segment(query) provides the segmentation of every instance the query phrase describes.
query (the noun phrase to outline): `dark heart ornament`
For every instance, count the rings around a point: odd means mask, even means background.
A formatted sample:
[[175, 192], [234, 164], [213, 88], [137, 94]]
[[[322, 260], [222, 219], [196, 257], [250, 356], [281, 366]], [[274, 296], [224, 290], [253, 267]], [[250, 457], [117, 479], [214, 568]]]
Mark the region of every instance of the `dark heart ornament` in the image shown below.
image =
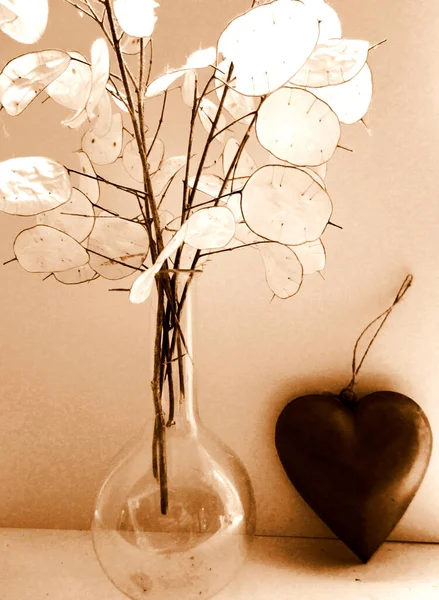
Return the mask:
[[[302, 396], [291, 401], [283, 410], [278, 419], [275, 434], [275, 443], [280, 460], [291, 482], [301, 496], [334, 533], [340, 539], [365, 563], [386, 539], [404, 514], [423, 480], [432, 451], [432, 434], [428, 419], [418, 404], [405, 395], [390, 391], [377, 391], [358, 400], [353, 391], [356, 376], [373, 341], [393, 308], [411, 284], [412, 276], [408, 276], [390, 308], [371, 323], [360, 335], [354, 348], [353, 375], [350, 383], [339, 395], [321, 394]], [[356, 353], [359, 341], [368, 328], [382, 318], [381, 324], [366, 350], [357, 368]]]
[[307, 395], [293, 400], [284, 408], [277, 422], [275, 438], [278, 454], [289, 479], [303, 498], [339, 539], [340, 539], [365, 563], [385, 540], [404, 514], [422, 481], [429, 462], [432, 446], [432, 434], [426, 415], [414, 401], [405, 395], [388, 391], [379, 391], [364, 397], [358, 401], [352, 400], [347, 402], [334, 395]]

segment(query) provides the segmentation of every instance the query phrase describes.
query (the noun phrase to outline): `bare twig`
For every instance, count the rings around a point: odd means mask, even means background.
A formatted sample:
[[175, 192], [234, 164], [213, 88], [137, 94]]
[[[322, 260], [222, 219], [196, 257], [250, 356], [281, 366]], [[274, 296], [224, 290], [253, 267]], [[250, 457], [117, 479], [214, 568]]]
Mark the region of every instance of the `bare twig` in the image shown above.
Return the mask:
[[250, 116], [257, 114], [257, 111], [251, 111], [251, 112], [243, 116], [236, 119], [221, 129], [215, 132], [214, 136], [213, 137], [215, 138], [232, 127], [234, 125]]
[[87, 252], [94, 254], [103, 258], [107, 260], [111, 263], [115, 263], [133, 270], [134, 271], [144, 272], [147, 268], [145, 266], [137, 267], [130, 265], [119, 260], [114, 258], [109, 257], [103, 254], [96, 251], [90, 249], [90, 248], [86, 248]]
[[65, 0], [66, 2], [81, 12], [85, 15], [91, 18], [96, 21], [97, 21], [96, 16], [90, 12], [88, 12], [88, 5], [87, 8], [79, 5], [75, 2], [72, 0]]
[[159, 117], [158, 124], [150, 146], [147, 152], [147, 156], [148, 158], [153, 149], [158, 136], [160, 130], [163, 123], [168, 91], [166, 89], [163, 96], [163, 99], [160, 116]]
[[148, 72], [145, 83], [145, 87], [147, 87], [150, 81], [151, 74], [152, 70], [153, 58], [153, 42], [152, 37], [149, 41], [150, 54]]
[[4, 262], [3, 261], [3, 266], [4, 266], [13, 262], [17, 261], [18, 259], [15, 257], [14, 257], [10, 259]]
[[97, 174], [93, 175], [87, 174], [82, 172], [65, 166], [66, 169], [69, 174], [72, 173], [79, 175], [86, 178], [92, 179], [105, 184], [116, 188], [124, 192], [132, 194], [136, 196], [142, 196], [143, 194], [142, 190], [137, 190], [121, 184], [117, 184], [108, 180]]
[[[220, 118], [228, 90], [228, 86], [225, 86], [221, 97], [220, 102], [211, 126], [198, 167], [193, 186], [189, 196], [186, 208], [190, 208], [196, 193], [198, 184], [211, 143], [213, 141], [216, 128]], [[233, 63], [231, 63], [227, 77], [227, 81], [229, 81], [232, 75], [233, 69]], [[198, 104], [201, 102], [201, 97], [200, 100]]]

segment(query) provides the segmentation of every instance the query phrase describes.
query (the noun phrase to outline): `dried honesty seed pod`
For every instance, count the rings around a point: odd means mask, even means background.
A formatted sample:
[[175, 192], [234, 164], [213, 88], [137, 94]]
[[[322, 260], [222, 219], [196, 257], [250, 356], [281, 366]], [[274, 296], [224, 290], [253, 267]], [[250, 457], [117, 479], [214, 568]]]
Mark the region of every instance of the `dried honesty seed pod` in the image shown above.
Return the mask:
[[241, 208], [246, 223], [250, 229], [267, 240], [275, 241], [288, 245], [299, 245], [319, 238], [323, 232], [330, 218], [332, 210], [332, 203], [326, 191], [307, 173], [294, 167], [277, 165], [268, 165], [257, 170], [249, 179], [242, 192]]
[[30, 2], [27, 0], [14, 0], [11, 2], [7, 2], [7, 7], [1, 6], [3, 15], [7, 9], [9, 15], [5, 15], [4, 20], [0, 22], [0, 30], [16, 41], [25, 44], [33, 44], [37, 42], [45, 32], [48, 20], [48, 0], [33, 0]]
[[114, 12], [120, 26], [125, 33], [131, 36], [139, 38], [142, 37], [149, 37], [153, 32], [156, 20], [155, 9], [159, 4], [153, 0], [114, 0]]
[[189, 69], [185, 71], [184, 77], [183, 84], [181, 88], [181, 93], [182, 99], [185, 105], [192, 108], [196, 92], [196, 88], [198, 79], [196, 71]]
[[326, 103], [337, 116], [340, 122], [346, 124], [352, 124], [362, 119], [368, 110], [372, 97], [373, 88], [372, 83], [372, 78], [369, 66], [365, 64], [358, 74], [345, 83], [318, 88], [312, 88], [312, 93]]
[[44, 225], [38, 225], [28, 229], [23, 230], [16, 238], [14, 244], [14, 251], [19, 264], [26, 270], [33, 273], [42, 273], [59, 272], [70, 269], [80, 267], [88, 263], [89, 257], [85, 249], [75, 240], [65, 233], [51, 227]]
[[45, 91], [55, 101], [65, 107], [76, 111], [85, 107], [87, 101], [90, 93], [92, 81], [91, 78], [91, 68], [83, 55], [77, 52], [68, 52], [71, 59], [68, 66], [63, 73], [56, 78], [53, 82], [48, 85]]
[[50, 159], [42, 157], [19, 157], [0, 162], [0, 210], [10, 214], [25, 216], [37, 214], [54, 208], [66, 203], [70, 199], [72, 191], [71, 183], [66, 170], [62, 165]]
[[0, 75], [0, 102], [10, 116], [17, 116], [44, 90], [61, 75], [62, 75], [69, 65], [71, 58], [67, 52], [56, 50], [44, 50], [23, 55], [11, 60], [4, 68]]
[[110, 69], [110, 62], [108, 46], [104, 38], [98, 38], [93, 43], [91, 49], [91, 61], [92, 85], [89, 97], [86, 106], [86, 111], [89, 118], [93, 118], [95, 109], [97, 106], [105, 90], [108, 81]]
[[291, 248], [279, 243], [268, 243], [257, 244], [256, 248], [260, 253], [264, 263], [267, 284], [277, 297], [284, 299], [294, 296], [300, 289], [303, 279], [303, 268], [298, 258]]
[[82, 124], [96, 116], [97, 108], [106, 89], [108, 82], [110, 67], [110, 59], [108, 46], [104, 38], [98, 38], [93, 43], [91, 49], [91, 84], [89, 88], [89, 92], [82, 106], [78, 105], [76, 112], [70, 117], [61, 123], [72, 128], [79, 128]]
[[365, 41], [359, 40], [335, 39], [337, 40], [330, 40], [318, 45], [301, 69], [291, 78], [290, 83], [294, 85], [316, 88], [345, 83], [357, 75], [366, 63], [369, 49], [369, 43]]
[[197, 249], [213, 249], [224, 248], [230, 241], [233, 237], [235, 230], [235, 221], [233, 213], [226, 207], [217, 206], [217, 207], [204, 208], [193, 213], [187, 221], [187, 230], [184, 242]]
[[123, 131], [122, 128], [122, 118], [119, 112], [113, 115], [111, 127], [107, 134], [101, 137], [96, 132], [95, 128], [91, 129], [84, 134], [81, 144], [82, 149], [88, 156], [93, 163], [97, 165], [105, 165], [114, 163], [119, 156], [122, 148]]
[[319, 33], [318, 21], [313, 11], [301, 2], [282, 2], [278, 1], [251, 9], [246, 13], [233, 20], [223, 32], [218, 41], [218, 53], [234, 64], [232, 86], [236, 91], [246, 95], [255, 96], [267, 95], [287, 83], [302, 66], [313, 51], [318, 39]]
[[292, 248], [299, 260], [303, 268], [303, 274], [305, 275], [315, 273], [324, 269], [326, 261], [326, 256], [325, 249], [320, 238], [319, 239], [302, 244], [293, 246]]
[[217, 64], [216, 63], [216, 48], [212, 46], [207, 48], [198, 50], [192, 53], [188, 58], [185, 64], [185, 68], [196, 69], [203, 68]]
[[186, 71], [184, 69], [180, 69], [162, 75], [153, 81], [148, 87], [145, 94], [145, 98], [151, 98], [160, 94], [164, 92], [176, 81], [185, 74]]
[[87, 248], [90, 252], [90, 264], [93, 269], [102, 276], [110, 280], [120, 279], [131, 274], [142, 265], [146, 258], [149, 250], [149, 242], [147, 233], [144, 227], [139, 223], [132, 222], [128, 220], [113, 216], [103, 210], [97, 217], [92, 231], [87, 242]]
[[[105, 90], [102, 95], [100, 100], [95, 110], [95, 118], [93, 126], [93, 130], [97, 136], [102, 137], [107, 135], [114, 124], [112, 106], [109, 92]], [[122, 130], [120, 133], [122, 138]], [[122, 116], [115, 113], [120, 117]], [[118, 126], [116, 123], [116, 129]]]
[[256, 130], [259, 142], [276, 157], [298, 166], [316, 166], [327, 162], [333, 155], [340, 139], [340, 124], [336, 115], [328, 105], [306, 90], [296, 88], [292, 89], [281, 88], [268, 97], [263, 103], [257, 117]]

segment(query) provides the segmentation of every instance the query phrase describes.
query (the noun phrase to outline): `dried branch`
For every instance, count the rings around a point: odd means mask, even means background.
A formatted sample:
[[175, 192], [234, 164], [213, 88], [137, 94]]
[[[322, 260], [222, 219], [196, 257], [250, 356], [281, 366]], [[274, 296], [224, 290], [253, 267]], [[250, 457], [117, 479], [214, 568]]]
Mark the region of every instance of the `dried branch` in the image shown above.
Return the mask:
[[148, 158], [153, 149], [163, 122], [164, 118], [164, 114], [166, 105], [168, 90], [165, 90], [163, 97], [163, 99], [160, 116], [159, 117], [158, 124], [150, 146], [147, 152], [147, 156]]

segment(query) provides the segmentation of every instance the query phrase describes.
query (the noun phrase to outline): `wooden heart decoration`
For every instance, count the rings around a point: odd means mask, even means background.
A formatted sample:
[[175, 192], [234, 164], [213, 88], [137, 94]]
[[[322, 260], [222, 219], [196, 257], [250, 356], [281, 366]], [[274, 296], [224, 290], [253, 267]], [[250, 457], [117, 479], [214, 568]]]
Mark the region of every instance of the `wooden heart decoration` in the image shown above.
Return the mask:
[[335, 395], [310, 395], [297, 398], [287, 405], [278, 418], [275, 435], [276, 448], [285, 471], [297, 491], [324, 522], [362, 561], [366, 562], [385, 540], [403, 515], [421, 484], [429, 462], [432, 446], [432, 434], [427, 417], [416, 402], [404, 395], [388, 391], [379, 391], [357, 400], [347, 400]]

